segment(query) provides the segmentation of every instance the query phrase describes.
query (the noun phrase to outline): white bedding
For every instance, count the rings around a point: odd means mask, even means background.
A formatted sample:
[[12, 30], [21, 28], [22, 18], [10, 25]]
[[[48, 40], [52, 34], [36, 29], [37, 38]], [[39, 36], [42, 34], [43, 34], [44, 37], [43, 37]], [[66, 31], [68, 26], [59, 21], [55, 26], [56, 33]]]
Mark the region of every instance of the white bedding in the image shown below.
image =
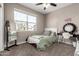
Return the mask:
[[45, 37], [47, 36], [44, 35], [33, 35], [35, 36], [30, 36], [27, 41], [29, 43], [37, 43], [35, 44], [39, 43], [40, 39], [40, 38]]
[[[45, 35], [32, 35], [34, 36], [30, 36], [27, 41], [29, 43], [39, 43], [40, 42], [40, 38], [43, 37], [48, 37]], [[47, 31], [56, 32], [57, 34], [57, 28], [46, 28], [45, 31]]]

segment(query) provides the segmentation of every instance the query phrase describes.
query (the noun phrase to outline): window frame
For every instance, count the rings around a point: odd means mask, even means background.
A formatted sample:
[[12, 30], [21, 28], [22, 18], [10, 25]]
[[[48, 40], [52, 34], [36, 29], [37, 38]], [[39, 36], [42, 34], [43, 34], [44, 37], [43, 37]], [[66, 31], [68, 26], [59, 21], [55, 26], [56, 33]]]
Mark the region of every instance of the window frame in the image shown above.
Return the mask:
[[[17, 30], [17, 29], [15, 30], [19, 32], [22, 31], [37, 31], [37, 16], [34, 14], [32, 14], [23, 10], [15, 8], [14, 9], [14, 13], [16, 11], [27, 15], [26, 19], [27, 18], [26, 24], [27, 26], [27, 30]], [[35, 30], [28, 30], [28, 23], [31, 23], [29, 22], [28, 21], [28, 16], [31, 16], [36, 17], [36, 24], [35, 22], [36, 26]], [[15, 25], [16, 23], [17, 19], [16, 21], [14, 16]], [[21, 21], [20, 20], [20, 22], [21, 22]], [[33, 22], [32, 21], [32, 23], [33, 23]]]

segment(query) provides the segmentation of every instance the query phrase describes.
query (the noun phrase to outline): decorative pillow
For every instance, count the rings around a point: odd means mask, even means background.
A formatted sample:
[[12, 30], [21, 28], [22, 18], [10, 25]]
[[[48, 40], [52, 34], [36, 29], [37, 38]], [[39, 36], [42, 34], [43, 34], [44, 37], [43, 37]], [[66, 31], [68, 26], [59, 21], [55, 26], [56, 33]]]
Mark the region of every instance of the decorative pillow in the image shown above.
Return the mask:
[[49, 36], [51, 33], [51, 31], [45, 31], [44, 34], [45, 35]]
[[56, 34], [57, 33], [53, 32], [52, 31], [51, 36], [56, 36]]

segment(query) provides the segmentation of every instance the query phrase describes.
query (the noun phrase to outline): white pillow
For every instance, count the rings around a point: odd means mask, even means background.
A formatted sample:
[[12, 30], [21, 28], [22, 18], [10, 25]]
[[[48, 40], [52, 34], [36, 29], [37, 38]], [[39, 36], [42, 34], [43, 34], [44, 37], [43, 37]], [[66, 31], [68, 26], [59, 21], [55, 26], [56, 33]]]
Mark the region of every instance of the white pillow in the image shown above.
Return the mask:
[[45, 35], [49, 36], [51, 33], [51, 31], [45, 31], [44, 34]]

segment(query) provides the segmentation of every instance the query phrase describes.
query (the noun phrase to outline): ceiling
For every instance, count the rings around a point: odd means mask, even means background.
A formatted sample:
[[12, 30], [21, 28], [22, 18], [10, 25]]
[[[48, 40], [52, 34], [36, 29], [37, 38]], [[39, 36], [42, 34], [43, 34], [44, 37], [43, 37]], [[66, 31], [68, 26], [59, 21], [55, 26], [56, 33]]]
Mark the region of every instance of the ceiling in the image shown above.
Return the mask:
[[54, 11], [63, 7], [65, 7], [71, 4], [72, 3], [57, 3], [56, 2], [57, 6], [58, 7], [50, 6], [45, 10], [43, 9], [43, 5], [36, 6], [36, 3], [20, 3], [21, 5], [25, 5], [24, 6], [36, 11], [40, 12], [40, 13], [44, 14]]

